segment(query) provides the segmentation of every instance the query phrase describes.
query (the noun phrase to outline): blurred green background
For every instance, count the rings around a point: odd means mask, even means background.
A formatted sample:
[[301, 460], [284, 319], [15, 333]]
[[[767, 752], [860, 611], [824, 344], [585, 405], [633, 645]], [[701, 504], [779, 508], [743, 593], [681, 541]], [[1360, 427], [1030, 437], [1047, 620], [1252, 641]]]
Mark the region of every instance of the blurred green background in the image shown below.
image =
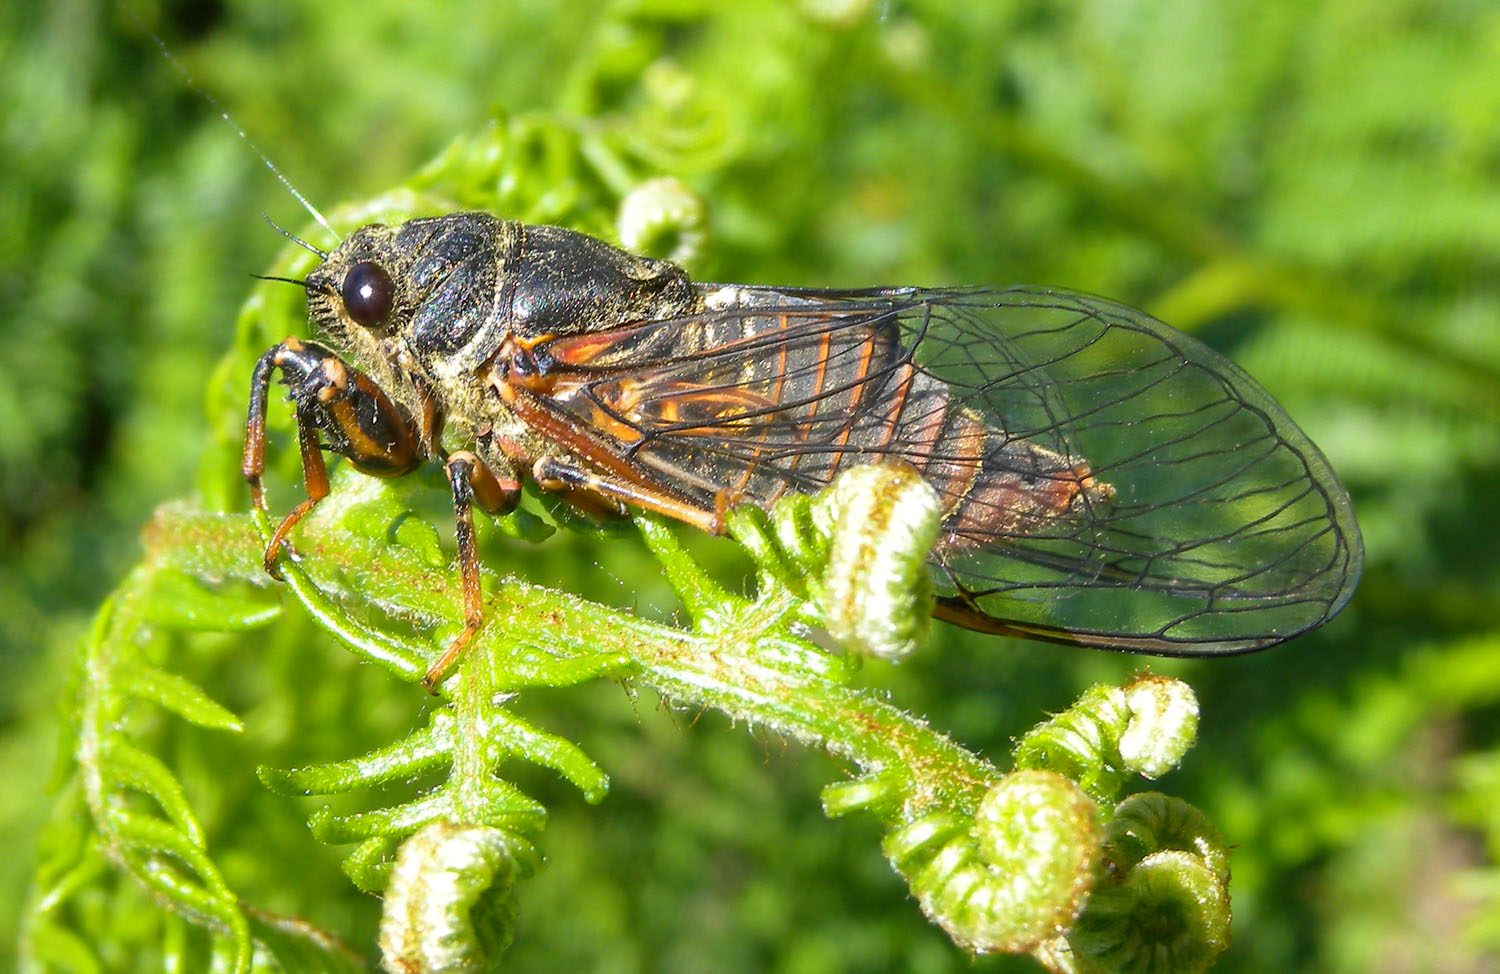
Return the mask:
[[[1153, 666], [1191, 681], [1203, 703], [1202, 743], [1162, 788], [1200, 806], [1234, 845], [1235, 942], [1217, 971], [1487, 971], [1500, 964], [1500, 488], [1500, 10], [1488, 2], [1241, 0], [1018, 2], [651, 2], [469, 5], [376, 3], [139, 3], [130, 5], [310, 199], [324, 207], [377, 194], [489, 118], [542, 110], [616, 133], [638, 171], [677, 176], [706, 200], [711, 240], [693, 271], [698, 278], [802, 285], [1046, 283], [1104, 294], [1147, 309], [1226, 352], [1261, 380], [1326, 452], [1353, 494], [1368, 548], [1366, 577], [1350, 608], [1326, 629], [1259, 656]], [[157, 504], [190, 494], [212, 435], [203, 404], [210, 371], [230, 341], [236, 309], [284, 243], [259, 217], [304, 227], [303, 213], [120, 8], [71, 0], [0, 7], [0, 776], [0, 838], [17, 854], [0, 859], [0, 931], [14, 937], [46, 796], [62, 682], [94, 608], [139, 557], [137, 532]], [[1029, 959], [967, 959], [927, 925], [880, 854], [874, 825], [823, 819], [817, 789], [841, 773], [822, 756], [708, 715], [678, 715], [608, 685], [550, 695], [533, 712], [549, 729], [579, 739], [615, 779], [598, 809], [540, 774], [524, 782], [553, 812], [541, 842], [550, 864], [521, 890], [522, 930], [509, 958], [515, 970], [1035, 970]], [[1142, 661], [950, 632], [900, 670], [871, 665], [863, 678], [976, 749], [1003, 758], [1012, 738], [1094, 680], [1123, 678]], [[661, 616], [672, 609], [629, 533], [602, 540], [565, 534], [518, 558], [520, 573]], [[342, 882], [335, 851], [314, 851], [307, 883], [328, 888], [357, 938], [371, 931], [377, 905]], [[374, 744], [330, 731], [300, 742], [310, 757], [337, 759]], [[339, 653], [328, 641], [308, 642], [308, 655]]]

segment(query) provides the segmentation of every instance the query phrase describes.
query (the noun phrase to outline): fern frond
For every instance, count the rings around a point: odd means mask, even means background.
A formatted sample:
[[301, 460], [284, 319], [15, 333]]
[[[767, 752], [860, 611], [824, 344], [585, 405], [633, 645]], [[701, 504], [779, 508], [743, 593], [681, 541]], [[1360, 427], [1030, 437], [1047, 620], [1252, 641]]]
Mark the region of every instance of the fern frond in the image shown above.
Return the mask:
[[[327, 933], [244, 905], [216, 861], [190, 795], [166, 762], [154, 752], [170, 717], [212, 733], [242, 733], [242, 721], [191, 681], [162, 667], [173, 631], [251, 632], [279, 618], [280, 606], [252, 586], [255, 541], [240, 519], [189, 515], [177, 509], [183, 532], [148, 534], [148, 557], [99, 610], [82, 651], [73, 703], [73, 765], [48, 834], [23, 949], [33, 964], [66, 958], [80, 969], [111, 963], [97, 948], [100, 932], [86, 932], [108, 915], [82, 908], [89, 889], [110, 869], [120, 869], [169, 913], [209, 933], [207, 953], [215, 970], [246, 972], [261, 958], [300, 957], [295, 970], [349, 970], [350, 952]], [[161, 956], [195, 957], [197, 948], [172, 919], [163, 918], [157, 949]], [[205, 559], [197, 543], [212, 536], [214, 556]]]
[[[710, 709], [825, 751], [851, 766], [850, 778], [824, 792], [828, 814], [868, 813], [886, 830], [885, 851], [925, 911], [963, 949], [1065, 953], [1061, 933], [1088, 914], [1089, 890], [1109, 888], [1115, 915], [1162, 884], [1118, 885], [1104, 876], [1110, 810], [1098, 805], [1130, 773], [1161, 774], [1191, 742], [1190, 732], [1162, 751], [1135, 742], [1137, 687], [1099, 691], [1068, 718], [1096, 742], [1061, 768], [1041, 762], [1010, 776], [879, 693], [853, 685], [862, 655], [899, 658], [923, 644], [930, 612], [925, 563], [939, 515], [929, 487], [909, 469], [855, 468], [819, 498], [789, 496], [770, 513], [744, 507], [729, 514], [730, 533], [753, 559], [759, 582], [753, 597], [730, 594], [686, 550], [673, 527], [646, 515], [633, 523], [692, 617], [690, 626], [670, 625], [508, 576], [483, 572], [486, 624], [438, 705], [408, 737], [338, 761], [259, 770], [260, 781], [279, 794], [328, 799], [307, 815], [315, 841], [351, 847], [342, 868], [360, 889], [387, 892], [381, 935], [388, 965], [491, 962], [513, 933], [516, 884], [536, 867], [548, 809], [505, 777], [511, 762], [547, 767], [597, 803], [608, 791], [606, 772], [575, 743], [522, 719], [509, 705], [518, 693], [608, 679], [655, 690], [673, 707]], [[350, 953], [302, 918], [274, 917], [239, 891], [246, 852], [210, 828], [216, 800], [185, 787], [179, 760], [205, 760], [179, 734], [296, 736], [362, 718], [367, 705], [346, 676], [325, 682], [310, 632], [330, 634], [372, 673], [414, 685], [462, 624], [455, 577], [438, 534], [410, 504], [418, 487], [369, 479], [343, 465], [330, 493], [298, 527], [281, 605], [260, 565], [269, 526], [264, 515], [221, 515], [181, 506], [162, 508], [146, 532], [147, 558], [103, 609], [81, 658], [72, 741], [73, 778], [59, 805], [60, 837], [44, 862], [27, 938], [33, 957], [79, 957], [104, 923], [83, 905], [121, 873], [166, 910], [137, 954], [169, 958], [182, 969], [343, 969]], [[467, 205], [595, 229], [599, 210], [580, 203], [583, 184], [554, 179], [543, 194], [533, 167], [538, 155], [612, 186], [636, 163], [615, 136], [519, 117], [457, 144], [400, 192], [333, 214], [335, 223], [390, 222]], [[206, 465], [204, 496], [230, 499], [242, 405], [226, 387], [266, 345], [298, 327], [290, 297], [257, 294], [238, 321], [236, 342], [210, 391], [210, 414], [221, 439]], [[274, 668], [273, 720], [245, 720], [187, 676], [199, 651], [228, 666], [251, 632], [263, 666]], [[494, 534], [535, 539], [551, 528], [526, 510], [496, 522]], [[810, 636], [814, 625], [836, 634], [851, 652], [833, 652]], [[497, 208], [495, 198], [523, 183], [536, 192]], [[279, 270], [290, 277], [306, 271], [309, 255], [293, 255]], [[1039, 874], [1028, 873], [1037, 842], [1053, 854]], [[871, 505], [901, 505], [901, 518], [867, 517]]]

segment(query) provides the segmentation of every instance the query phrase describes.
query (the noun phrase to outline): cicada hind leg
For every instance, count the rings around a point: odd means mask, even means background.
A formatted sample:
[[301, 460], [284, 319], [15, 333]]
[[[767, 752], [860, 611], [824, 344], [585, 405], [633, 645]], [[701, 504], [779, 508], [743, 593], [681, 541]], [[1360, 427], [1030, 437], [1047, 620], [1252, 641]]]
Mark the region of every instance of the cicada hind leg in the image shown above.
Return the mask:
[[706, 511], [648, 485], [589, 469], [576, 462], [554, 455], [546, 455], [532, 465], [532, 476], [543, 490], [563, 491], [583, 502], [592, 501], [606, 505], [625, 505], [620, 510], [636, 507], [668, 516], [712, 534], [723, 534], [723, 511]]

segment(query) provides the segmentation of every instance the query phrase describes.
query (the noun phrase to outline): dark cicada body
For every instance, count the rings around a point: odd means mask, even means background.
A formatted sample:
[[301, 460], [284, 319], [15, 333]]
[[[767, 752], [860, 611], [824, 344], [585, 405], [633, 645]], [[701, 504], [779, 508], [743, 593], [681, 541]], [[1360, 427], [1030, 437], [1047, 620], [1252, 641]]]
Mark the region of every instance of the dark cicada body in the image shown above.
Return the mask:
[[[745, 501], [768, 506], [788, 490], [817, 491], [848, 465], [894, 458], [914, 466], [942, 497], [943, 532], [931, 559], [941, 595], [937, 615], [970, 628], [1129, 651], [1182, 655], [1242, 652], [1270, 645], [1325, 622], [1349, 600], [1363, 554], [1349, 499], [1320, 452], [1255, 381], [1218, 353], [1142, 313], [1099, 298], [1046, 289], [887, 289], [853, 292], [692, 285], [677, 266], [628, 254], [582, 234], [470, 213], [361, 229], [306, 280], [312, 319], [364, 370], [298, 410], [311, 498], [286, 519], [266, 555], [270, 565], [287, 530], [326, 489], [314, 432], [323, 429], [331, 447], [371, 473], [399, 473], [423, 459], [444, 460], [454, 492], [469, 626], [428, 675], [434, 682], [481, 624], [469, 507], [506, 510], [527, 476], [589, 509], [645, 507], [717, 533], [726, 508]], [[267, 355], [252, 398], [246, 474], [258, 484], [266, 375], [281, 360], [301, 361], [290, 340]], [[396, 422], [408, 435], [374, 434]]]

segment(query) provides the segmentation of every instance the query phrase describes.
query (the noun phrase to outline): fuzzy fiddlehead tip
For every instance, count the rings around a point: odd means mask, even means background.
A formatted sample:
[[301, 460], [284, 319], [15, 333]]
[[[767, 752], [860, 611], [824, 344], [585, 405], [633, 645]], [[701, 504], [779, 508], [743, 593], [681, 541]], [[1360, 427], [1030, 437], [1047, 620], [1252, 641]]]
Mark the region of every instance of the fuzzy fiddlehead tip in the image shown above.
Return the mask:
[[1047, 768], [1077, 781], [1088, 793], [1101, 800], [1111, 800], [1131, 774], [1154, 779], [1175, 767], [1196, 741], [1198, 703], [1190, 686], [1180, 680], [1148, 674], [1139, 676], [1124, 687], [1097, 685], [1085, 693], [1074, 705], [1028, 732], [1013, 749], [1017, 768]]
[[622, 198], [616, 220], [616, 228], [623, 246], [633, 252], [666, 258], [680, 264], [689, 264], [703, 254], [708, 244], [708, 213], [703, 200], [681, 181], [666, 176], [643, 181]]
[[383, 968], [390, 974], [474, 974], [495, 969], [513, 936], [516, 913], [514, 882], [530, 872], [531, 845], [500, 830], [438, 821], [431, 823], [402, 843], [385, 895], [379, 937]]
[[830, 542], [821, 600], [824, 624], [830, 635], [851, 651], [885, 659], [903, 659], [924, 642], [930, 629], [934, 593], [927, 561], [940, 529], [941, 503], [936, 490], [907, 463], [882, 463], [855, 466], [844, 472], [819, 497], [812, 510], [813, 522], [825, 530]]

